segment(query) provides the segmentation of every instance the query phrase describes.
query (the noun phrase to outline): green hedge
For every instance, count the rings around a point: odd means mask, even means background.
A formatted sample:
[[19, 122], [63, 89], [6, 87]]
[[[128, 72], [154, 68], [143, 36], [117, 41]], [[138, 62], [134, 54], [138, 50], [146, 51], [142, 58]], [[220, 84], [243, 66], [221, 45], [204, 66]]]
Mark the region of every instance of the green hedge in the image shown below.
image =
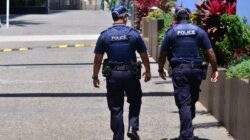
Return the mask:
[[235, 61], [230, 63], [232, 64], [229, 64], [229, 66], [227, 70], [227, 78], [229, 78], [230, 79], [234, 77], [242, 79], [249, 78], [250, 76], [250, 57], [245, 57], [247, 56], [243, 57], [242, 58], [240, 61]]
[[159, 19], [163, 19], [164, 21], [164, 26], [162, 30], [158, 33], [158, 44], [162, 44], [161, 43], [167, 30], [171, 25], [173, 20], [173, 15], [169, 13], [165, 13], [163, 12], [159, 18]]

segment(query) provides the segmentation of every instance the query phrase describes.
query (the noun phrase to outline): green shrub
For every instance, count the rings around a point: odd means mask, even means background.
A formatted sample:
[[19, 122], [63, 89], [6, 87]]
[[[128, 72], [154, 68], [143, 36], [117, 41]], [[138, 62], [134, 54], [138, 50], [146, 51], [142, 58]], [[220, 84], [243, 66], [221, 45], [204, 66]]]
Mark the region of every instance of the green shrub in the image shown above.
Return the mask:
[[163, 19], [164, 21], [164, 27], [159, 31], [158, 36], [158, 44], [162, 44], [161, 43], [167, 30], [171, 25], [173, 20], [173, 15], [169, 13], [162, 12], [162, 13], [159, 18], [159, 19]]
[[235, 61], [230, 63], [226, 73], [227, 77], [227, 78], [232, 79], [230, 78], [236, 77], [242, 79], [249, 78], [250, 76], [250, 57], [245, 57], [247, 56], [243, 57], [242, 58], [240, 61]]
[[239, 16], [235, 15], [231, 15], [223, 14], [220, 19], [222, 25], [226, 30], [224, 36], [224, 37], [221, 41], [217, 41], [216, 44], [218, 47], [219, 54], [221, 54], [218, 58], [219, 63], [221, 63], [228, 64], [233, 58], [234, 53], [236, 49], [242, 49], [246, 48], [247, 45], [250, 44], [250, 31], [248, 27], [245, 23], [240, 20]]

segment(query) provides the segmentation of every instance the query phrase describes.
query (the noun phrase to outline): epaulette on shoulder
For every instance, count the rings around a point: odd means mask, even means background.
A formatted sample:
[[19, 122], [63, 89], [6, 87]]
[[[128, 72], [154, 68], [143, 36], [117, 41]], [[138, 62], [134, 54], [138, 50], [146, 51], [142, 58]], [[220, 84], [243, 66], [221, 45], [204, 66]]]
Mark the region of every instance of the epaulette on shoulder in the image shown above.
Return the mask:
[[172, 26], [165, 31], [168, 32], [169, 32], [171, 29], [172, 31], [174, 26]]
[[109, 28], [105, 30], [100, 33], [102, 34], [108, 31], [109, 29]]
[[127, 27], [129, 30], [130, 31], [136, 31], [134, 32], [138, 33], [140, 32], [136, 29], [132, 27], [127, 26]]
[[195, 25], [200, 28], [200, 29], [205, 31], [205, 28], [204, 27], [200, 25]]

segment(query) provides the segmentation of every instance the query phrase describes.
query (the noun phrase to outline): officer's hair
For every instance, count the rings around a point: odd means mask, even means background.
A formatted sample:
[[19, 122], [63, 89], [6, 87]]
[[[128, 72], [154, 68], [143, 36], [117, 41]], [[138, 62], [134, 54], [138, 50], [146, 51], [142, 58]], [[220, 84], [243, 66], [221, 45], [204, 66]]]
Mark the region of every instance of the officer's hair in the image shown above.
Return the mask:
[[190, 16], [189, 14], [192, 12], [187, 8], [182, 8], [178, 10], [175, 12], [175, 18], [177, 21], [184, 20], [189, 20]]
[[116, 15], [118, 14], [112, 13], [112, 17], [114, 21], [118, 21], [118, 20], [126, 18], [126, 14], [123, 14], [119, 16]]
[[190, 16], [186, 14], [182, 14], [184, 15], [180, 15], [176, 16], [176, 20], [178, 21], [183, 20], [189, 20], [190, 18]]

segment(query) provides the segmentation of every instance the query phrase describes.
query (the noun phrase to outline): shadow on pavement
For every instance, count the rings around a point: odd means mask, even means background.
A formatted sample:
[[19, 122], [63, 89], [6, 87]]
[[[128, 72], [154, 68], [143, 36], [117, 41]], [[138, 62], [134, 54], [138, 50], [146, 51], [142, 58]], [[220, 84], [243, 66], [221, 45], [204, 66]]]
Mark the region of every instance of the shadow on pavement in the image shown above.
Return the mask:
[[196, 128], [204, 128], [217, 127], [221, 127], [222, 125], [220, 123], [216, 122], [211, 122], [209, 123], [205, 123], [193, 124], [193, 127]]
[[26, 66], [64, 66], [79, 65], [93, 65], [93, 63], [51, 63], [41, 64], [37, 64], [33, 63], [35, 64], [12, 64], [0, 65], [1, 68], [1, 66], [4, 67], [9, 67], [14, 66], [16, 67], [21, 66], [19, 67]]
[[[0, 97], [17, 97], [21, 98], [30, 97], [106, 97], [106, 93], [8, 93], [4, 94], [2, 93], [1, 92]], [[149, 97], [154, 96], [173, 96], [173, 93], [169, 92], [149, 92], [147, 93], [143, 93], [143, 96], [151, 96]]]
[[14, 21], [10, 21], [10, 23], [9, 24], [13, 26], [22, 26], [22, 27], [30, 25], [39, 25], [44, 24], [46, 23], [41, 23], [28, 21], [22, 20], [18, 20]]
[[[202, 138], [198, 138], [200, 137], [195, 136], [194, 140], [209, 140], [211, 139]], [[182, 140], [178, 138], [174, 138], [168, 139], [168, 138], [164, 138], [160, 140]]]
[[[202, 115], [211, 114], [209, 112], [205, 111], [196, 111], [196, 114]], [[180, 113], [177, 111], [171, 111], [171, 113]]]
[[157, 85], [162, 84], [172, 84], [172, 81], [167, 80], [169, 81], [164, 80], [166, 81], [161, 81], [155, 82], [153, 83]]

